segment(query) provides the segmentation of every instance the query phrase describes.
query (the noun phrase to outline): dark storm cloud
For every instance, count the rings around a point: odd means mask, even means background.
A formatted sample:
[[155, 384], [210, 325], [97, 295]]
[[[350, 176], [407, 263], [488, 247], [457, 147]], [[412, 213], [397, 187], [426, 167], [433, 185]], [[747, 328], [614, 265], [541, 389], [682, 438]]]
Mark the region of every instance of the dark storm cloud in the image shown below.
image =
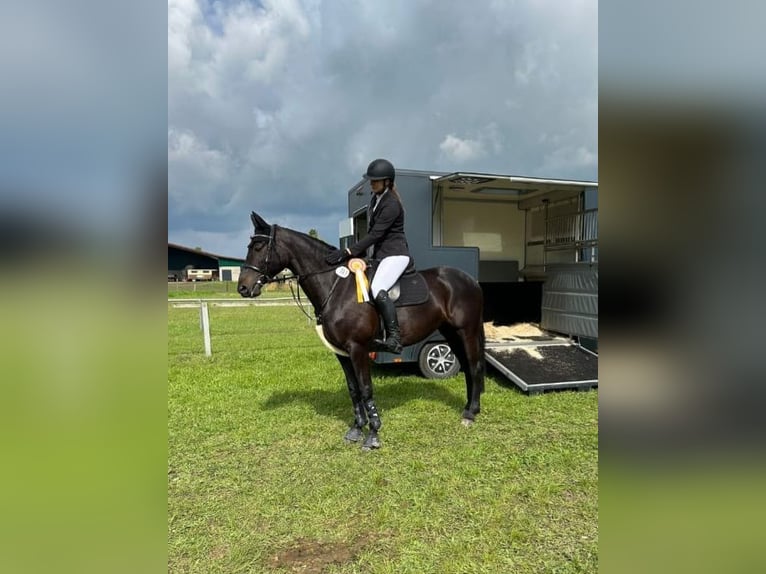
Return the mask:
[[444, 171], [467, 170], [596, 180], [597, 162], [597, 2], [405, 2], [280, 2], [211, 4], [192, 0], [172, 0], [169, 4], [168, 35], [169, 127], [169, 239], [180, 243], [203, 233], [210, 250], [232, 251], [243, 242], [229, 239], [247, 231], [247, 213], [255, 208], [287, 224], [294, 221], [304, 230], [314, 226], [327, 241], [337, 241], [337, 223], [346, 213], [346, 192], [359, 178], [370, 159], [388, 156], [398, 167]]

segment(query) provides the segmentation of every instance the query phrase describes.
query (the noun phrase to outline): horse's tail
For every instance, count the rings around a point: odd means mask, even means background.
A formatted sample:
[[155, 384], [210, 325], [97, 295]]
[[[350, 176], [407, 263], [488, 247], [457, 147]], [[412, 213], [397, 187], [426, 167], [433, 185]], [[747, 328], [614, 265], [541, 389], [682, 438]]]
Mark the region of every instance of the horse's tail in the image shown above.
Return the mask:
[[483, 322], [483, 320], [479, 330], [479, 355], [477, 371], [478, 371], [477, 382], [480, 386], [479, 392], [484, 393], [484, 384], [486, 369], [486, 361], [485, 356], [486, 340]]
[[[479, 285], [477, 281], [478, 295], [480, 302], [479, 311], [478, 315], [479, 315], [480, 326], [479, 331], [480, 335], [479, 340], [480, 346], [480, 350], [483, 358], [484, 355], [486, 340], [483, 321], [483, 313], [484, 295], [480, 285]], [[482, 362], [483, 365], [483, 359]]]

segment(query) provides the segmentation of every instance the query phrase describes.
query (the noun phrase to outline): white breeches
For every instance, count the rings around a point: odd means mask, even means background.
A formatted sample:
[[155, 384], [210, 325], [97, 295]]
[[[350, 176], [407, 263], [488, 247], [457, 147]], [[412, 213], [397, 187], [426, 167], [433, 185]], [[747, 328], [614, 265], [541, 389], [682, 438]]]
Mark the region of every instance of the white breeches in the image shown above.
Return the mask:
[[388, 290], [395, 284], [408, 265], [410, 258], [407, 256], [389, 256], [382, 259], [379, 264], [371, 285], [371, 292], [374, 299], [377, 295], [380, 290]]

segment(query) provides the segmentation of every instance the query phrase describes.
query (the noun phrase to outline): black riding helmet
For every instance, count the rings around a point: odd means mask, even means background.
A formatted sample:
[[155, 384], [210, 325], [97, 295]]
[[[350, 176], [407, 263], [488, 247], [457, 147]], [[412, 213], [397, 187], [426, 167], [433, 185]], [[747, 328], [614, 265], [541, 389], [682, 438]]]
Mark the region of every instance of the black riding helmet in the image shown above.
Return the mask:
[[363, 175], [363, 178], [369, 180], [380, 180], [389, 179], [393, 182], [395, 178], [395, 170], [392, 163], [385, 159], [375, 159], [368, 166], [366, 174]]

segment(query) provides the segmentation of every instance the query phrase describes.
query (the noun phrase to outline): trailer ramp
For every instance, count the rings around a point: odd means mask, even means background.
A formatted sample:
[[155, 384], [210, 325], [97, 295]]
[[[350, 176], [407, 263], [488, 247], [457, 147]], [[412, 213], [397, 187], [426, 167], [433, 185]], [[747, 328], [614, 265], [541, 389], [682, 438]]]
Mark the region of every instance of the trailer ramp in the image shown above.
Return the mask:
[[527, 337], [513, 337], [508, 340], [487, 340], [485, 351], [485, 360], [523, 391], [532, 394], [555, 389], [577, 389], [586, 390], [598, 386], [598, 355], [567, 338], [550, 335]]

